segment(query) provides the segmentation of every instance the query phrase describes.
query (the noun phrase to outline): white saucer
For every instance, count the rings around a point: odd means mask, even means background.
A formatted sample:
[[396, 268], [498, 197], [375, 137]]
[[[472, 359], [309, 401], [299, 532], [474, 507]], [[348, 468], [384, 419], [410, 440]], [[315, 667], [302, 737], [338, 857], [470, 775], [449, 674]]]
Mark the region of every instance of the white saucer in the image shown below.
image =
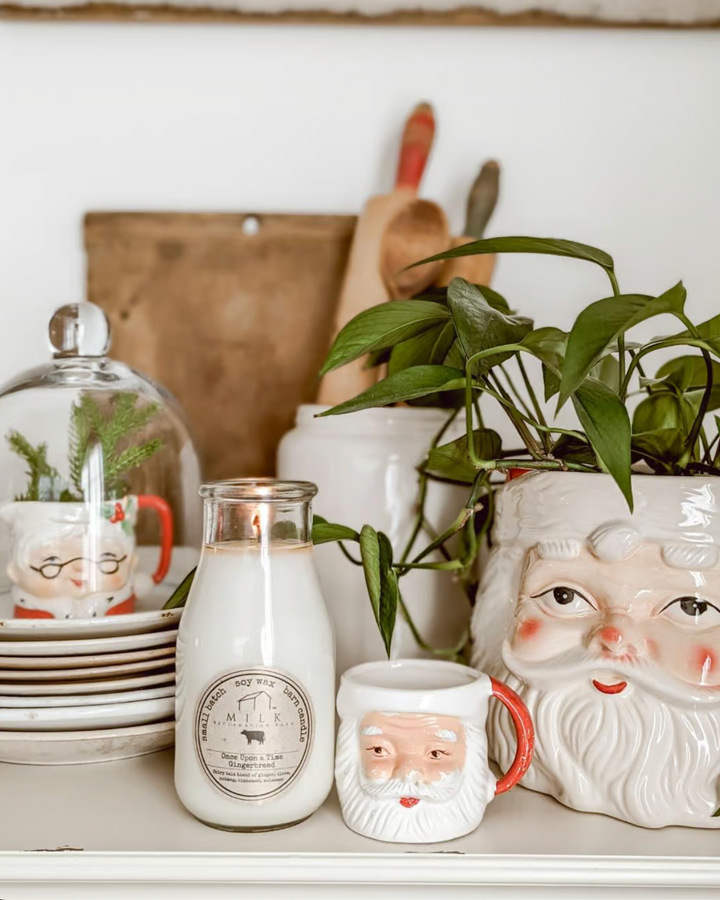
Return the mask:
[[[115, 653], [108, 653], [78, 656], [18, 657], [0, 655], [0, 669], [31, 670], [47, 669], [54, 670], [102, 666], [138, 662], [146, 660], [156, 660], [155, 665], [159, 666], [169, 664], [162, 661], [168, 657], [175, 658], [175, 645], [170, 645], [165, 647]], [[3, 648], [0, 642], [0, 650]]]
[[34, 765], [61, 765], [108, 761], [128, 758], [155, 752], [173, 746], [175, 734], [175, 722], [170, 721], [154, 724], [115, 729], [68, 732], [0, 732], [0, 761], [4, 762]]
[[175, 644], [177, 637], [177, 627], [156, 633], [99, 638], [63, 640], [7, 641], [0, 643], [3, 655], [37, 657], [85, 655], [115, 651], [132, 650]]
[[131, 703], [136, 701], [166, 698], [175, 696], [175, 686], [171, 684], [167, 686], [131, 691], [82, 695], [46, 696], [8, 696], [0, 695], [0, 709], [30, 709], [89, 706], [123, 703]]
[[0, 709], [0, 729], [16, 731], [61, 731], [127, 727], [137, 725], [143, 725], [165, 720], [174, 715], [175, 705], [174, 697], [116, 704], [105, 704], [83, 707], [38, 708], [26, 709]]
[[[200, 550], [192, 547], [176, 547], [173, 551], [170, 569], [164, 581], [155, 587], [149, 596], [137, 600], [137, 613], [86, 619], [13, 619], [13, 603], [8, 590], [0, 594], [0, 641], [72, 639], [146, 634], [178, 625], [183, 608], [163, 611], [162, 607], [174, 590], [197, 564]], [[149, 572], [153, 570], [159, 551], [157, 547], [139, 547], [138, 552], [141, 570]]]
[[153, 686], [175, 684], [175, 670], [164, 673], [151, 675], [142, 675], [130, 678], [121, 678], [102, 680], [79, 681], [75, 682], [31, 683], [0, 682], [0, 695], [11, 696], [56, 696], [86, 694], [98, 694], [123, 691], [132, 691]]
[[155, 670], [159, 671], [175, 664], [175, 657], [169, 657], [158, 660], [148, 660], [124, 664], [71, 669], [53, 670], [43, 669], [37, 670], [29, 669], [17, 670], [0, 669], [0, 681], [37, 682], [87, 681]]

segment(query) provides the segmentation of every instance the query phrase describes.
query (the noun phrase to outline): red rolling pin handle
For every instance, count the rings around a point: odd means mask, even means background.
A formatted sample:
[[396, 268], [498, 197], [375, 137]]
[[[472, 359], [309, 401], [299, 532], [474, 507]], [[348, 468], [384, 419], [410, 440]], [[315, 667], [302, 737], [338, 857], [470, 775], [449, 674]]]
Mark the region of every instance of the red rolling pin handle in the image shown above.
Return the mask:
[[432, 107], [426, 103], [421, 103], [412, 112], [406, 123], [403, 135], [395, 186], [399, 188], [408, 188], [418, 191], [434, 139], [435, 129], [435, 121]]
[[528, 709], [520, 698], [513, 690], [503, 683], [491, 677], [492, 689], [492, 695], [504, 705], [510, 714], [517, 734], [517, 748], [514, 760], [510, 768], [496, 783], [495, 797], [509, 790], [519, 782], [528, 770], [532, 759], [534, 746], [534, 729]]

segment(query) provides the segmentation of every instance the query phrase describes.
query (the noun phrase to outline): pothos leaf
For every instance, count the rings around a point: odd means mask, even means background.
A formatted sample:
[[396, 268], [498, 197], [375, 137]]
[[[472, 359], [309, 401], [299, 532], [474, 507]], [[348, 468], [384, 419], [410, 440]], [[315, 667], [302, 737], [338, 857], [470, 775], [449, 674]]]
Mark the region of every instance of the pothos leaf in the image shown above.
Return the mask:
[[633, 506], [631, 479], [631, 426], [627, 410], [624, 404], [612, 390], [594, 379], [586, 378], [572, 396], [576, 413], [601, 465], [613, 478], [622, 492], [632, 512]]
[[[510, 316], [495, 309], [484, 296], [485, 289], [481, 286], [476, 286], [460, 278], [454, 278], [448, 288], [448, 304], [452, 314], [459, 345], [466, 359], [480, 352], [505, 345], [520, 343], [532, 328], [532, 320], [522, 317]], [[483, 372], [502, 362], [513, 354], [505, 351], [478, 361], [475, 366], [477, 370]]]
[[657, 298], [644, 295], [625, 295], [609, 297], [592, 303], [580, 312], [569, 334], [562, 375], [558, 408], [560, 408], [592, 369], [608, 351], [612, 344], [634, 326], [652, 317], [666, 313], [682, 313], [687, 292], [680, 282]]
[[351, 541], [358, 541], [360, 536], [357, 532], [350, 528], [342, 525], [330, 523], [326, 520], [318, 515], [313, 515], [312, 540], [313, 544], [317, 545], [330, 542], [350, 540]]
[[163, 610], [178, 608], [186, 606], [185, 605], [198, 567], [194, 567], [177, 587], [163, 606]]
[[[474, 467], [468, 454], [468, 440], [466, 434], [456, 440], [432, 449], [429, 453], [425, 467], [427, 471], [438, 473], [449, 479], [463, 483], [472, 484], [479, 471]], [[491, 460], [499, 457], [501, 450], [501, 438], [494, 430], [484, 428], [473, 431], [475, 452], [480, 459]]]
[[572, 241], [552, 238], [537, 238], [520, 236], [492, 238], [471, 242], [417, 262], [413, 267], [431, 262], [467, 256], [488, 254], [517, 253], [548, 255], [567, 257], [594, 263], [606, 269], [613, 269], [614, 263], [611, 256], [598, 248]]
[[369, 408], [386, 406], [393, 403], [417, 398], [444, 391], [461, 388], [464, 384], [464, 372], [447, 366], [415, 366], [395, 373], [369, 388], [354, 398], [321, 413], [320, 417], [345, 414]]
[[408, 300], [380, 304], [361, 313], [352, 319], [339, 333], [320, 372], [323, 375], [373, 351], [391, 347], [446, 321], [451, 317], [445, 304], [416, 300]]
[[392, 547], [388, 538], [383, 532], [377, 532], [369, 525], [364, 525], [360, 535], [360, 552], [368, 593], [375, 618], [388, 656], [390, 653], [399, 597], [396, 573], [393, 568], [393, 556]]

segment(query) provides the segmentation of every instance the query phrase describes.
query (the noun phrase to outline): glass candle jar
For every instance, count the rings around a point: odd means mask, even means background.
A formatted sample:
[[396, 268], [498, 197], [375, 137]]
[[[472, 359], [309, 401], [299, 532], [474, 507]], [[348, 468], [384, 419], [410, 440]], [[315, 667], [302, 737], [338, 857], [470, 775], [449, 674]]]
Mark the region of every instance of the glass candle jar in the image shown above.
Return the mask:
[[208, 825], [231, 831], [264, 831], [290, 826], [308, 817], [324, 802], [333, 782], [335, 661], [333, 634], [314, 565], [309, 510], [317, 488], [310, 482], [284, 482], [267, 479], [243, 479], [203, 485], [205, 544], [181, 624], [177, 644], [177, 679], [175, 785], [181, 801], [192, 814]]

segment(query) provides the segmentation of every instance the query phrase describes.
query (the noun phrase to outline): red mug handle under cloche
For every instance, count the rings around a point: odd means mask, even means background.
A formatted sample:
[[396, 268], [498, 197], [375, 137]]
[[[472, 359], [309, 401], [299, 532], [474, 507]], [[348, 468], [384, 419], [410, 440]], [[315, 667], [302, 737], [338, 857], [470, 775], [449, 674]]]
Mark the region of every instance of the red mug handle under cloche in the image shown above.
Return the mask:
[[159, 517], [161, 532], [160, 557], [156, 571], [152, 576], [153, 582], [158, 585], [167, 575], [169, 569], [173, 544], [173, 517], [169, 504], [163, 499], [156, 495], [137, 495], [137, 501], [138, 509], [152, 509], [156, 511]]
[[513, 788], [520, 781], [527, 771], [532, 759], [534, 748], [534, 729], [528, 709], [519, 696], [510, 688], [502, 682], [491, 677], [492, 695], [504, 705], [510, 714], [516, 731], [517, 739], [517, 748], [514, 760], [508, 771], [496, 783], [495, 797]]

